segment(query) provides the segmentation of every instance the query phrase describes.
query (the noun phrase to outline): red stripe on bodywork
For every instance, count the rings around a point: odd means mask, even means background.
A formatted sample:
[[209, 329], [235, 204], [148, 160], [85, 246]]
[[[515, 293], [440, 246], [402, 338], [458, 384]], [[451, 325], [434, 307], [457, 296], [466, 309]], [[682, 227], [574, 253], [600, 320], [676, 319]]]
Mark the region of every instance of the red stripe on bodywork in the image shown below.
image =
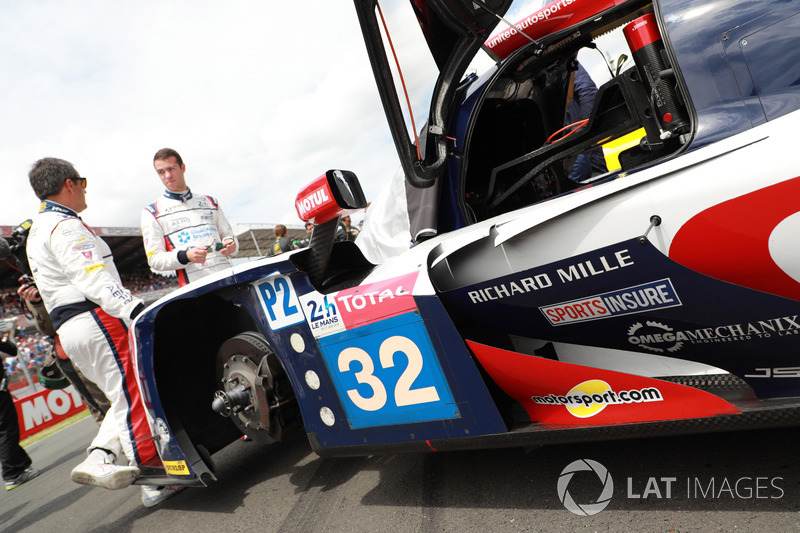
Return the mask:
[[770, 254], [769, 247], [770, 235], [782, 221], [800, 211], [800, 177], [790, 180], [741, 196], [706, 209], [693, 217], [679, 229], [670, 247], [669, 257], [675, 261], [698, 272], [728, 282], [777, 295], [800, 300], [800, 284], [777, 265]]

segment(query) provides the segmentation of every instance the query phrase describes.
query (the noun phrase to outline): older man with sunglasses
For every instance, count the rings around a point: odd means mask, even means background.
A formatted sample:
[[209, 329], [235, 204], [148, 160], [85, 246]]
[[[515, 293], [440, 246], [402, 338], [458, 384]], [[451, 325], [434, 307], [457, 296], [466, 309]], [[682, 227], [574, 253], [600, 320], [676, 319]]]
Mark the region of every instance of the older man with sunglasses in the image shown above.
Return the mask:
[[[27, 243], [27, 255], [35, 281], [65, 353], [87, 378], [97, 384], [111, 402], [111, 406], [87, 451], [88, 458], [71, 471], [73, 482], [115, 489], [131, 485], [140, 474], [138, 466], [157, 455], [137, 383], [134, 365], [129, 349], [127, 330], [130, 323], [144, 307], [144, 303], [123, 287], [109, 248], [77, 215], [86, 208], [86, 178], [82, 177], [69, 162], [54, 158], [45, 158], [35, 162], [29, 174], [31, 186], [42, 203], [31, 227]], [[143, 503], [148, 507], [171, 493], [143, 487]], [[116, 464], [123, 453], [129, 464]]]

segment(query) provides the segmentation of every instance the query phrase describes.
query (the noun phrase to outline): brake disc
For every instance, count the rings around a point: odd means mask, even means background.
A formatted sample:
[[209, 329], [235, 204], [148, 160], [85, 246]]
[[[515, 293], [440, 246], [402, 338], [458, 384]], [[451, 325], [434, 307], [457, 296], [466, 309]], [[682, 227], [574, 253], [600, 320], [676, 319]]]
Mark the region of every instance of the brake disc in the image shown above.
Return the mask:
[[269, 430], [269, 406], [267, 402], [267, 392], [264, 387], [264, 379], [259, 376], [259, 367], [247, 356], [234, 354], [223, 364], [222, 381], [222, 389], [215, 392], [212, 409], [224, 416], [229, 416], [244, 433], [246, 429], [262, 430]]

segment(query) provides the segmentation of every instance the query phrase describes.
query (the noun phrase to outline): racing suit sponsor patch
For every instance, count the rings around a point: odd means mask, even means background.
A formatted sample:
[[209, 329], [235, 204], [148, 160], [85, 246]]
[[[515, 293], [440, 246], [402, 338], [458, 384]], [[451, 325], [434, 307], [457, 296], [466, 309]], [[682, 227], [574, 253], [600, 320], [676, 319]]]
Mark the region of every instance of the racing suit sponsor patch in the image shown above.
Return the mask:
[[85, 273], [90, 273], [96, 271], [100, 269], [105, 269], [106, 267], [105, 263], [98, 263], [84, 268]]

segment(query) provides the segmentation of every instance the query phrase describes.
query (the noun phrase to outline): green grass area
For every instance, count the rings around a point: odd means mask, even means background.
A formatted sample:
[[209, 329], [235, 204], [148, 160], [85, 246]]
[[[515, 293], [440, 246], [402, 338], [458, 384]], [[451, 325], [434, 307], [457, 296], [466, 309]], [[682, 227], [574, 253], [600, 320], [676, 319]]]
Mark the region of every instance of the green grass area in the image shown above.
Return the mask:
[[76, 414], [71, 417], [43, 430], [20, 441], [20, 445], [24, 448], [48, 436], [53, 434], [62, 429], [90, 415], [88, 409], [84, 409], [84, 410]]

